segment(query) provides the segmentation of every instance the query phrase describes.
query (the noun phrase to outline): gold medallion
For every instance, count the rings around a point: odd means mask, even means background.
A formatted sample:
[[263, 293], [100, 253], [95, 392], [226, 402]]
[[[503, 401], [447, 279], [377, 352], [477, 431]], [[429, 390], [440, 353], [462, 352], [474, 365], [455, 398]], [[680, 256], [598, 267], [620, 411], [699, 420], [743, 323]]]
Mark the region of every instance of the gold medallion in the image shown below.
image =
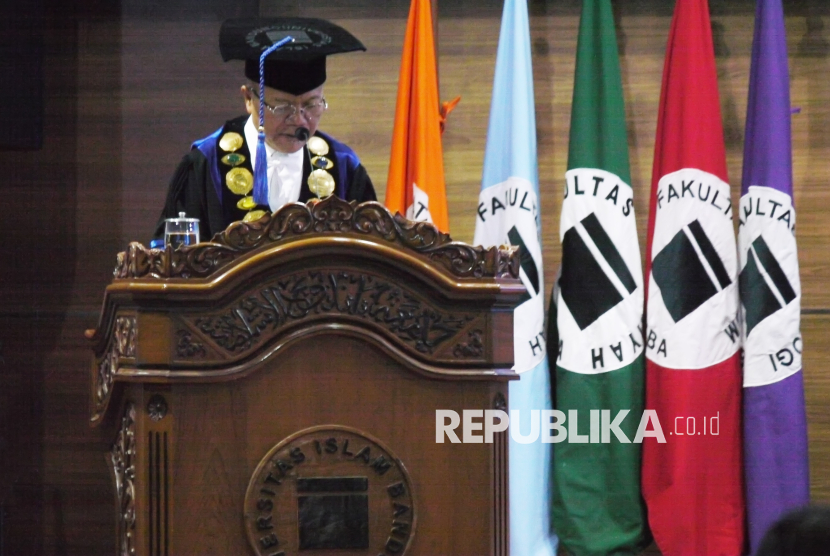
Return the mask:
[[308, 139], [307, 145], [310, 152], [316, 155], [321, 156], [325, 156], [329, 151], [329, 147], [325, 140], [317, 136], [313, 136]]
[[320, 198], [328, 197], [333, 193], [335, 186], [335, 182], [333, 177], [329, 173], [322, 169], [317, 169], [310, 173], [308, 180], [309, 190]]
[[238, 195], [246, 195], [252, 191], [253, 187], [253, 176], [249, 170], [245, 168], [237, 167], [229, 171], [226, 176], [226, 185], [232, 192]]
[[266, 215], [266, 211], [262, 210], [254, 210], [247, 213], [244, 217], [242, 222], [252, 222], [258, 220]]
[[249, 211], [257, 205], [252, 196], [247, 196], [240, 199], [237, 203], [237, 207], [242, 210]]
[[237, 166], [245, 162], [246, 158], [245, 156], [239, 153], [232, 152], [224, 156], [221, 160], [222, 163], [233, 167]]
[[243, 146], [244, 141], [241, 135], [235, 132], [228, 132], [223, 135], [220, 140], [219, 145], [224, 151], [228, 151], [232, 152], [237, 150]]
[[311, 159], [311, 165], [316, 169], [320, 169], [327, 170], [332, 168], [334, 164], [331, 160], [323, 156], [316, 156]]

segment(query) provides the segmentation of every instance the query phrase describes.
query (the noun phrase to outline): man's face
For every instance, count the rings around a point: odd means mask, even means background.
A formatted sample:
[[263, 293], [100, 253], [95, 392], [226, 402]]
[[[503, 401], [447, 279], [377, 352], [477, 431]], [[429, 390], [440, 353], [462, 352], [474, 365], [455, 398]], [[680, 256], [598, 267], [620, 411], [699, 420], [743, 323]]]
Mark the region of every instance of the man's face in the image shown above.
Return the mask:
[[[265, 87], [265, 97], [264, 124], [266, 143], [276, 150], [283, 153], [293, 153], [303, 148], [306, 142], [295, 138], [294, 133], [298, 127], [304, 127], [308, 129], [311, 136], [316, 132], [320, 117], [311, 115], [306, 111], [300, 111], [301, 107], [321, 102], [323, 98], [323, 85], [301, 95], [297, 96], [269, 87]], [[247, 112], [253, 116], [255, 126], [259, 125], [259, 99], [257, 94], [258, 88], [253, 83], [241, 88], [245, 103]], [[287, 104], [292, 105], [297, 109], [293, 111], [289, 109], [284, 116], [276, 116], [267, 106], [279, 107]]]

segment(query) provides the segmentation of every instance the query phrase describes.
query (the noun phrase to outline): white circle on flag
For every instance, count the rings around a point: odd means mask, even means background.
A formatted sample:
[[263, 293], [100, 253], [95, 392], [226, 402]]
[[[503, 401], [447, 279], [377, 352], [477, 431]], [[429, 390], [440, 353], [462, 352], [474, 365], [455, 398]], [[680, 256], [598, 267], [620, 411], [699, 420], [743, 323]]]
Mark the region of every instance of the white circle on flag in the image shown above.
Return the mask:
[[560, 346], [548, 346], [551, 353], [556, 355], [556, 364], [569, 371], [584, 374], [597, 374], [616, 370], [630, 364], [642, 353], [644, 344], [642, 333], [643, 285], [640, 254], [634, 212], [632, 188], [615, 174], [600, 169], [578, 168], [566, 172], [566, 187], [560, 222], [560, 239], [563, 245], [563, 264], [556, 290], [557, 318]]
[[798, 372], [802, 366], [802, 339], [800, 331], [800, 309], [801, 293], [795, 233], [795, 213], [790, 195], [769, 187], [750, 186], [740, 202], [739, 248], [741, 271], [741, 297], [744, 322], [744, 386], [762, 386], [780, 381]]
[[474, 244], [483, 246], [504, 245], [523, 246], [524, 255], [521, 259], [520, 277], [530, 298], [519, 305], [514, 311], [514, 371], [520, 373], [531, 370], [544, 360], [546, 352], [544, 328], [544, 275], [538, 223], [538, 201], [534, 185], [527, 179], [512, 176], [503, 182], [484, 188], [480, 193]]
[[656, 210], [648, 288], [646, 347], [647, 358], [664, 367], [678, 369], [702, 369], [723, 361], [732, 356], [741, 346], [741, 325], [739, 312], [737, 258], [729, 185], [714, 175], [698, 169], [687, 168], [665, 175], [659, 180], [656, 195]]

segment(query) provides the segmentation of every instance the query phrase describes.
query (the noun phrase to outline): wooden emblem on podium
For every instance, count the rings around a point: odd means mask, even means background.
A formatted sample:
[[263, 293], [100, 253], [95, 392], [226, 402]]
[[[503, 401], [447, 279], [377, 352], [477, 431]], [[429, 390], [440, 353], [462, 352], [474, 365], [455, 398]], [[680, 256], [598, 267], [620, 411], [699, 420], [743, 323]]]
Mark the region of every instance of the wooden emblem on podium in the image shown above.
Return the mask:
[[403, 464], [377, 440], [363, 432], [340, 426], [322, 426], [301, 431], [285, 439], [269, 451], [252, 476], [245, 498], [245, 519], [249, 542], [258, 556], [273, 556], [295, 554], [300, 551], [328, 549], [349, 550], [349, 554], [404, 554], [415, 529], [416, 515], [411, 482]]

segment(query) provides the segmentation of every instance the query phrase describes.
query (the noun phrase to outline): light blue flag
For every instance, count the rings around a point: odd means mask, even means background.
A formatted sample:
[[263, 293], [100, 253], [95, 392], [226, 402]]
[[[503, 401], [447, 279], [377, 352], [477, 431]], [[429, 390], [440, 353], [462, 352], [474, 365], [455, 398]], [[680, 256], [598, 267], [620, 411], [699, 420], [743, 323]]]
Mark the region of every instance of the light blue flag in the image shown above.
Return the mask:
[[[558, 540], [553, 532], [550, 517], [551, 444], [543, 444], [538, 424], [540, 410], [551, 409], [550, 378], [544, 340], [544, 291], [536, 149], [536, 130], [529, 26], [526, 0], [505, 0], [498, 48], [482, 183], [476, 219], [474, 243], [485, 246], [509, 244], [520, 247], [522, 281], [527, 288], [528, 298], [514, 312], [514, 333], [515, 371], [521, 374], [520, 380], [511, 382], [509, 388], [511, 435], [509, 450], [510, 527], [510, 552], [512, 556], [555, 556]], [[533, 438], [531, 410], [538, 410], [534, 441], [527, 443], [516, 441], [517, 433]], [[516, 416], [520, 417], [521, 430], [516, 429]]]

